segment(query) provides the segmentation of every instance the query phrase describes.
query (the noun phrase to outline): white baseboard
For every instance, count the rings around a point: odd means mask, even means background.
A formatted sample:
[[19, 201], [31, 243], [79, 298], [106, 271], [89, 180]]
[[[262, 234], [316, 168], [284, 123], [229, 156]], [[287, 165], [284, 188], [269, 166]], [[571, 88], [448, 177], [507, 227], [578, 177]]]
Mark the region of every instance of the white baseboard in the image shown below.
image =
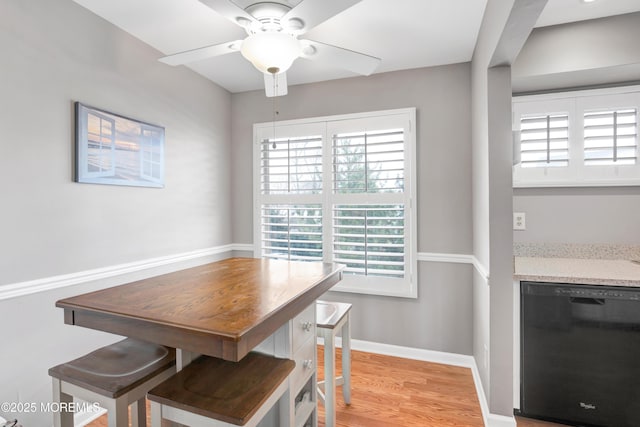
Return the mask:
[[493, 414], [489, 414], [485, 421], [485, 425], [488, 427], [517, 427], [516, 419], [512, 416], [510, 417]]
[[233, 244], [233, 250], [235, 251], [250, 252], [254, 253], [255, 248], [254, 244]]
[[[414, 348], [387, 344], [378, 343], [367, 341], [351, 339], [351, 348], [355, 350], [403, 358], [430, 362], [470, 368], [472, 363], [475, 363], [472, 356]], [[342, 344], [341, 337], [336, 337], [336, 346], [340, 348]], [[320, 338], [319, 343], [324, 343]]]
[[[490, 413], [486, 396], [483, 389], [478, 369], [475, 360], [473, 356], [400, 346], [353, 339], [352, 338], [351, 343], [352, 350], [363, 351], [371, 353], [436, 363], [445, 364], [453, 366], [465, 367], [471, 369], [474, 382], [482, 413], [484, 425], [487, 427], [517, 427], [515, 418], [512, 416], [505, 416]], [[340, 337], [336, 337], [336, 347], [341, 347], [342, 343]], [[322, 338], [318, 338], [318, 344], [323, 344]]]

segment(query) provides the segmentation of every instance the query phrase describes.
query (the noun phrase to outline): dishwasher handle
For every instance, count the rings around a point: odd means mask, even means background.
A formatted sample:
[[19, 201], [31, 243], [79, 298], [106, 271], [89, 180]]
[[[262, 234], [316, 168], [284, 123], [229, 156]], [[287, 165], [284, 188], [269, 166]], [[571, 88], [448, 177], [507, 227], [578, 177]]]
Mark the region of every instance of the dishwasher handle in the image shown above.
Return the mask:
[[570, 297], [569, 299], [571, 303], [575, 304], [594, 305], [604, 305], [606, 301], [605, 299], [601, 298], [579, 297]]

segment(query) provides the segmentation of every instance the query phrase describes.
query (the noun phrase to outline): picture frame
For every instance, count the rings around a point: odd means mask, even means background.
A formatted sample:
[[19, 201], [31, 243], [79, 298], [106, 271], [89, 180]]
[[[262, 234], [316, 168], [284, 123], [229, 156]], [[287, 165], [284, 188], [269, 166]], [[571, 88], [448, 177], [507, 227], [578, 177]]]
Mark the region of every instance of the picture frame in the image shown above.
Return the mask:
[[75, 182], [84, 183], [164, 188], [164, 156], [165, 128], [89, 106], [75, 101]]

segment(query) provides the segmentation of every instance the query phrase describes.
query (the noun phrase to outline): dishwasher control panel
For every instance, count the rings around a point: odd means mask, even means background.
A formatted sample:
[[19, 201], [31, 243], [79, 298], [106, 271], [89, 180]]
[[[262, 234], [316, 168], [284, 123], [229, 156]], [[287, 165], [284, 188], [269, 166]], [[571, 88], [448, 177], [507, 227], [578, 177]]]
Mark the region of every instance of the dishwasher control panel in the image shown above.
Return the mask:
[[640, 290], [636, 288], [629, 288], [606, 286], [549, 283], [543, 282], [523, 282], [523, 290], [531, 294], [535, 295], [562, 296], [584, 298], [613, 299], [618, 299], [634, 301], [640, 301]]

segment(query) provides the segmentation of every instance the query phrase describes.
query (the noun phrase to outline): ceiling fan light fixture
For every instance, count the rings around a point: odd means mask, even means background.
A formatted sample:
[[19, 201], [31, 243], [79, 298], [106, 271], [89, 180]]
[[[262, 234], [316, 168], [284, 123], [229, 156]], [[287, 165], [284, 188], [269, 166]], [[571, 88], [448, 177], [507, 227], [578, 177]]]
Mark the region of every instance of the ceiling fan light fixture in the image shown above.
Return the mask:
[[242, 55], [253, 64], [255, 68], [266, 74], [275, 74], [284, 72], [289, 69], [295, 59], [301, 55], [302, 48], [298, 39], [289, 34], [283, 33], [268, 32], [252, 34], [243, 41], [241, 49]]

